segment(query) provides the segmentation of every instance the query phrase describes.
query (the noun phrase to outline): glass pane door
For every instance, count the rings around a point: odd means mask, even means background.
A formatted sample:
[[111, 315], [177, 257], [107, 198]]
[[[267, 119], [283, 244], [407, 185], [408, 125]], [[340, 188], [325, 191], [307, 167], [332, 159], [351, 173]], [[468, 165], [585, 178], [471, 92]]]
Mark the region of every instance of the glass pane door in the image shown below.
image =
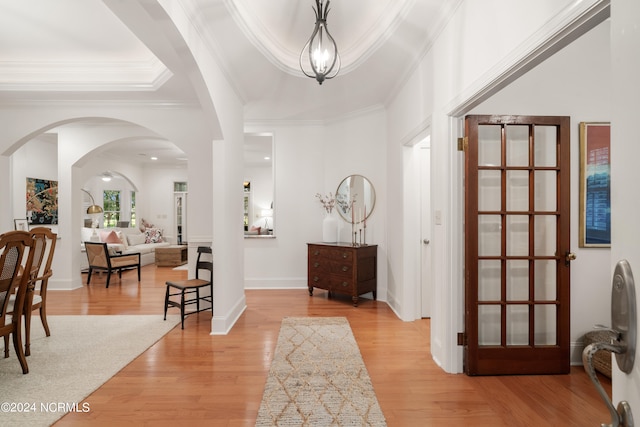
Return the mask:
[[[466, 297], [467, 317], [466, 322], [467, 346], [466, 371], [471, 374], [530, 373], [549, 373], [568, 370], [568, 270], [563, 253], [568, 250], [569, 198], [561, 199], [559, 195], [569, 192], [568, 118], [501, 116], [470, 116], [465, 120], [469, 146], [466, 156], [466, 266], [467, 270]], [[539, 363], [546, 358], [550, 363]]]

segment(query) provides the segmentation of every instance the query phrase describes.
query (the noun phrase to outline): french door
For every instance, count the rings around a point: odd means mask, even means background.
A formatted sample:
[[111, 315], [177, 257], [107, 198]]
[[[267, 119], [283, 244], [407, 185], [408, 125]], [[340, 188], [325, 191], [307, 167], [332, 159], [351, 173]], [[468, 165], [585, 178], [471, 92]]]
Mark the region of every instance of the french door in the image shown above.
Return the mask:
[[464, 360], [465, 372], [470, 375], [531, 374], [568, 373], [570, 368], [570, 274], [569, 261], [574, 258], [569, 249], [570, 237], [570, 117], [474, 115], [465, 117], [466, 150], [465, 155], [465, 345]]

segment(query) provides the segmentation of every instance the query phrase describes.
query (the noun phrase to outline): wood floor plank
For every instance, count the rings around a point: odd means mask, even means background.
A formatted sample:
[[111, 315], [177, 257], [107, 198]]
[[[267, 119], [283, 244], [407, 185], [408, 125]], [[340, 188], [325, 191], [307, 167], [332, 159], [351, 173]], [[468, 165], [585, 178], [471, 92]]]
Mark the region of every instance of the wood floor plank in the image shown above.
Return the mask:
[[[187, 317], [184, 331], [178, 326], [87, 398], [91, 410], [87, 413], [71, 413], [62, 418], [55, 426], [175, 426], [207, 425], [240, 427], [254, 425], [282, 319], [286, 316], [343, 316], [348, 318], [389, 426], [413, 427], [452, 425], [494, 426], [529, 426], [548, 425], [587, 426], [609, 421], [607, 410], [581, 367], [572, 367], [570, 375], [544, 376], [472, 377], [444, 373], [433, 361], [429, 352], [430, 320], [402, 322], [385, 303], [364, 299], [354, 308], [349, 297], [328, 298], [327, 292], [316, 290], [311, 298], [304, 289], [298, 290], [246, 290], [247, 308], [230, 333], [224, 336], [210, 336], [210, 312]], [[49, 291], [48, 310], [50, 315], [69, 315], [162, 314], [165, 281], [185, 278], [186, 272], [150, 265], [143, 267], [141, 283], [137, 282], [135, 272], [124, 272], [121, 281], [114, 277], [109, 289], [104, 288], [104, 277], [92, 278], [92, 284], [73, 291]], [[602, 376], [605, 388], [610, 392], [610, 382]]]

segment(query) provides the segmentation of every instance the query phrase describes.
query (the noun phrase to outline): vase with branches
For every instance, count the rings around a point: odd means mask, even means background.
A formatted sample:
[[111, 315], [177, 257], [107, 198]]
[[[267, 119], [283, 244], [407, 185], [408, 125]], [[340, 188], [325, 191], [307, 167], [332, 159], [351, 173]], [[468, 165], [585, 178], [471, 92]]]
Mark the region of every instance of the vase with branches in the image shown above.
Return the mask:
[[336, 203], [336, 199], [332, 194], [331, 192], [327, 195], [323, 196], [319, 193], [316, 194], [316, 196], [319, 200], [326, 212], [326, 213], [331, 214]]
[[316, 197], [318, 198], [324, 209], [326, 214], [323, 220], [323, 242], [338, 242], [338, 221], [332, 213], [336, 204], [336, 200], [332, 193], [324, 196], [317, 192]]

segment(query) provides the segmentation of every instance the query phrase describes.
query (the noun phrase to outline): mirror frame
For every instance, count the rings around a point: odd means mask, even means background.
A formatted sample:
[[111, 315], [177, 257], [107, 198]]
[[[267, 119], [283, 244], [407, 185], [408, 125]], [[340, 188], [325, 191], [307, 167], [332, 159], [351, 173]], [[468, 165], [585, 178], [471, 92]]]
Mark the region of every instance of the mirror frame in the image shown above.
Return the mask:
[[[336, 206], [340, 217], [348, 223], [358, 224], [368, 219], [371, 215], [375, 207], [376, 197], [375, 189], [371, 181], [362, 175], [354, 174], [346, 177], [341, 181], [336, 190]], [[363, 180], [363, 186], [368, 185], [371, 196], [371, 203], [367, 205], [362, 201], [354, 200], [351, 195], [352, 182], [350, 181], [359, 178]], [[351, 210], [351, 201], [356, 205]]]

